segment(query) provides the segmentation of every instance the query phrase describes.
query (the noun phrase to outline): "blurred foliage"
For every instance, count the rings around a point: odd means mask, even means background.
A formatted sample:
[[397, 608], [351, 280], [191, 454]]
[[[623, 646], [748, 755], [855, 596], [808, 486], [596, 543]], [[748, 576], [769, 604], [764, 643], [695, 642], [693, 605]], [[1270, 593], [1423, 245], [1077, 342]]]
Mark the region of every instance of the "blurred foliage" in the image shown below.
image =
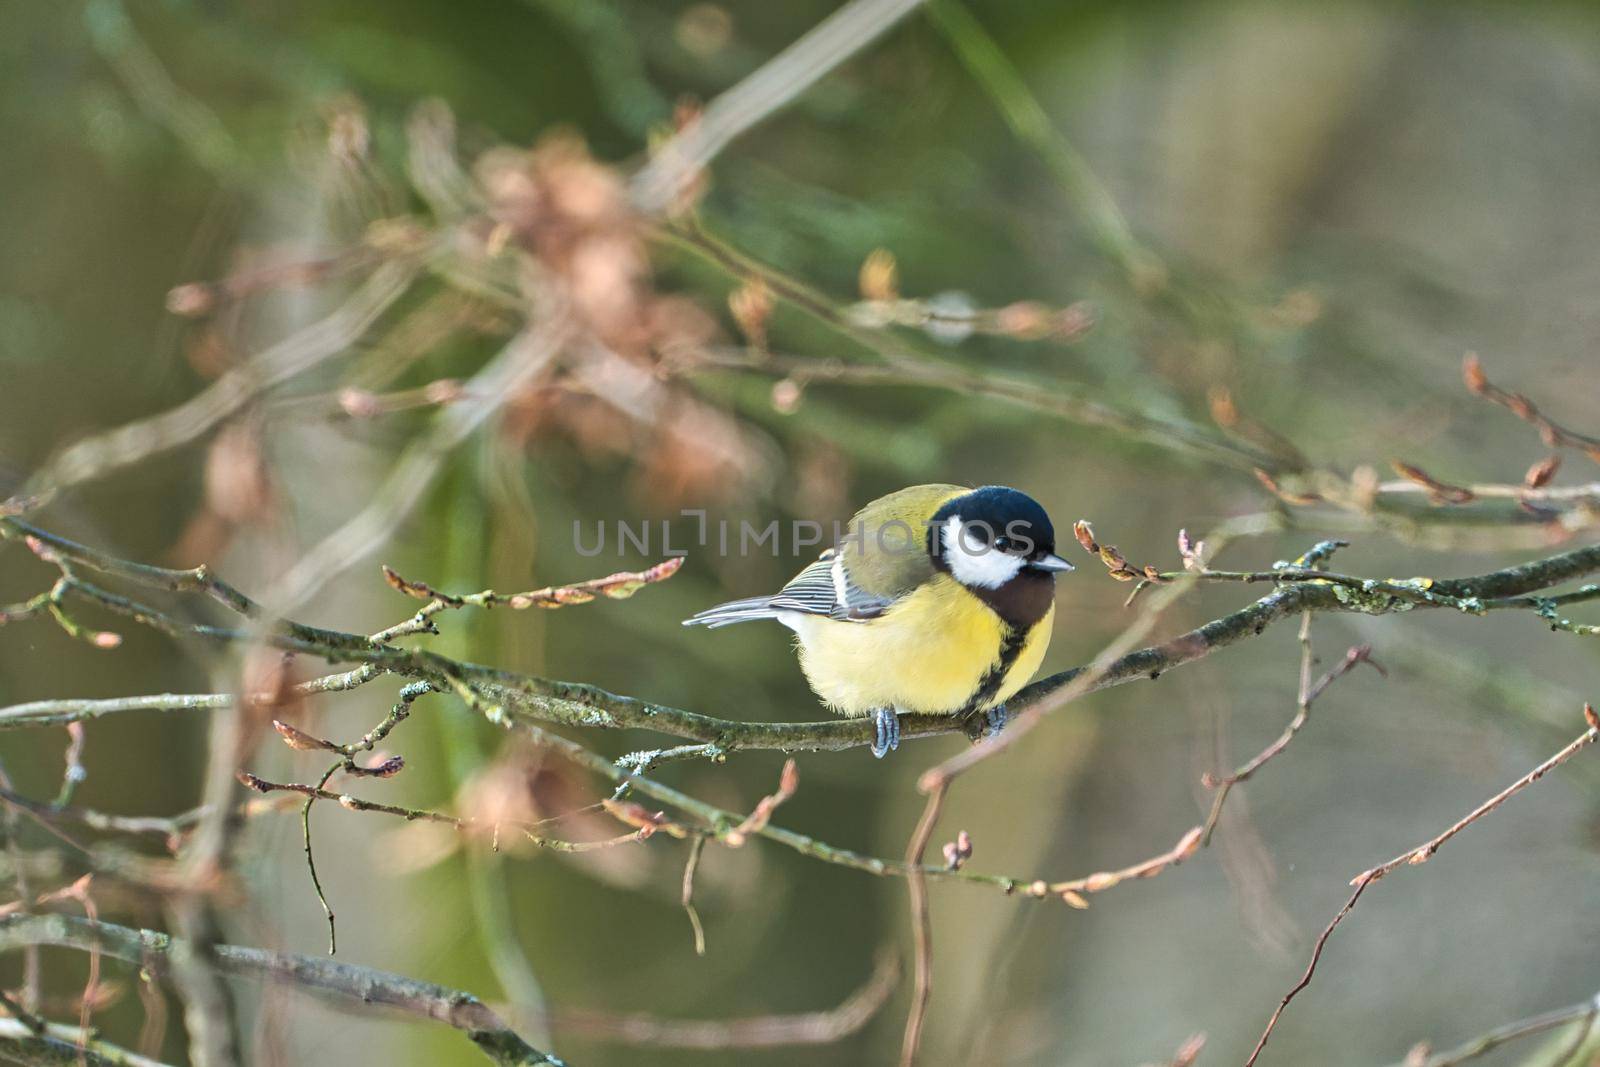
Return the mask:
[[[1095, 328], [1071, 343], [898, 331], [918, 353], [1209, 428], [1213, 388], [1327, 468], [1410, 458], [1442, 477], [1516, 482], [1543, 451], [1528, 428], [1464, 394], [1457, 365], [1466, 348], [1572, 425], [1600, 427], [1594, 379], [1600, 281], [1600, 18], [1581, 4], [1008, 3], [970, 5], [993, 51], [948, 14], [914, 17], [719, 158], [699, 216], [709, 231], [846, 305], [869, 252], [892, 250], [906, 295], [1095, 307]], [[339, 285], [273, 292], [230, 313], [222, 338], [162, 310], [173, 285], [343, 248], [376, 216], [426, 210], [405, 178], [408, 116], [431, 97], [455, 113], [463, 159], [570, 131], [608, 165], [634, 167], [684, 98], [710, 99], [828, 14], [834, 4], [628, 0], [62, 1], [0, 12], [0, 491], [75, 438], [172, 406], [203, 388], [215, 344], [255, 350], [332, 307]], [[1329, 696], [1292, 752], [1245, 788], [1214, 849], [1172, 874], [1104, 896], [1085, 914], [945, 884], [933, 888], [938, 977], [928, 1063], [1154, 1063], [1198, 1029], [1211, 1035], [1202, 1063], [1241, 1060], [1353, 873], [1434, 832], [1553, 749], [1594, 678], [1595, 652], [1519, 618], [1318, 622], [1324, 654], [1370, 640], [1391, 678], [1357, 677]], [[1248, 473], [997, 401], [931, 388], [814, 382], [786, 409], [767, 378], [723, 369], [693, 377], [695, 401], [740, 430], [746, 477], [705, 476], [677, 496], [624, 423], [513, 412], [506, 432], [463, 450], [382, 558], [447, 589], [526, 588], [615, 570], [573, 550], [574, 521], [668, 519], [683, 544], [691, 505], [728, 519], [844, 518], [858, 503], [911, 481], [1007, 482], [1030, 490], [1064, 523], [1085, 515], [1134, 558], [1171, 559], [1174, 534], [1273, 505]], [[697, 959], [677, 894], [684, 847], [671, 841], [580, 856], [467, 853], [420, 829], [319, 809], [321, 861], [350, 959], [525, 1002], [535, 981], [552, 1006], [708, 1018], [820, 1009], [839, 1002], [869, 974], [875, 944], [907, 945], [904, 888], [766, 847], [707, 851], [698, 892], [710, 953]], [[1598, 988], [1594, 772], [1573, 768], [1474, 832], [1474, 842], [1374, 894], [1273, 1041], [1272, 1063], [1339, 1064], [1397, 1061], [1417, 1039], [1447, 1044]], [[970, 830], [983, 869], [1064, 876], [1129, 863], [1169, 844], [1206, 804], [1199, 772], [1231, 766], [1276, 734], [1293, 709], [1293, 635], [1274, 633], [1165, 679], [1088, 699], [958, 791], [941, 826]], [[720, 597], [772, 588], [797, 568], [796, 559], [705, 555], [633, 601], [449, 619], [449, 652], [741, 719], [811, 719], [818, 712], [776, 628], [686, 634], [676, 621]], [[262, 433], [295, 543], [308, 544], [355, 509], [429, 414], [418, 410], [366, 421], [283, 418]], [[0, 702], [228, 686], [202, 651], [138, 632], [85, 672], [83, 650], [46, 625], [0, 633]], [[958, 741], [915, 743], [881, 766], [859, 752], [801, 759], [802, 787], [779, 820], [838, 845], [898, 856], [917, 808], [915, 773]], [[205, 448], [187, 448], [76, 491], [50, 514], [54, 524], [138, 559], [168, 559], [206, 498]], [[127, 716], [91, 728], [82, 803], [114, 810], [176, 812], [196, 802], [206, 727], [198, 718]], [[302, 1001], [238, 990], [280, 1061], [475, 1062], [457, 1035], [333, 1016]], [[410, 769], [387, 788], [410, 803], [448, 805], [506, 749], [505, 737], [436, 695], [394, 740]], [[251, 830], [251, 907], [227, 933], [239, 941], [317, 952], [324, 934], [290, 819]], [[575, 1064], [888, 1062], [898, 1045], [903, 996], [837, 1048], [725, 1054], [640, 1052], [557, 1031], [557, 1049]], [[1064, 584], [1050, 668], [1084, 661], [1120, 628], [1125, 591], [1088, 567]], [[1518, 554], [1428, 550], [1372, 531], [1340, 558], [1352, 573], [1441, 574], [1487, 569]], [[658, 291], [692, 298], [736, 349], [730, 278], [677, 244], [650, 248]], [[317, 598], [312, 620], [371, 631], [413, 609], [360, 567]], [[770, 791], [780, 760], [756, 755], [662, 775], [734, 810]], [[391, 387], [471, 375], [498, 344], [492, 331], [446, 330]], [[782, 304], [768, 325], [771, 350], [816, 360], [864, 356], [841, 332]], [[58, 777], [62, 737], [0, 735], [19, 788], [41, 795]], [[281, 573], [263, 538], [241, 536], [214, 565], [249, 590]], [[353, 738], [381, 716], [388, 694], [360, 695], [322, 710], [326, 730]], [[1265, 566], [1324, 535], [1307, 528], [1231, 549], [1228, 562]], [[1007, 126], [1008, 68], [1049, 121], [1037, 142]], [[356, 113], [372, 149], [353, 171], [332, 157], [328, 130]], [[1195, 623], [1242, 601], [1238, 589], [1195, 594], [1164, 625]], [[137, 1034], [141, 1008], [131, 995], [96, 1017], [110, 1036]], [[0, 603], [35, 592], [42, 568], [5, 562]], [[1098, 187], [1127, 221], [1131, 253], [1096, 223]], [[380, 370], [405, 341], [379, 330], [354, 355]], [[82, 982], [72, 957], [51, 955], [52, 989]], [[586, 788], [541, 769], [557, 798]], [[295, 395], [315, 396], [339, 383], [324, 371]], [[274, 749], [263, 772], [305, 770]], [[650, 740], [597, 738], [614, 755]]]

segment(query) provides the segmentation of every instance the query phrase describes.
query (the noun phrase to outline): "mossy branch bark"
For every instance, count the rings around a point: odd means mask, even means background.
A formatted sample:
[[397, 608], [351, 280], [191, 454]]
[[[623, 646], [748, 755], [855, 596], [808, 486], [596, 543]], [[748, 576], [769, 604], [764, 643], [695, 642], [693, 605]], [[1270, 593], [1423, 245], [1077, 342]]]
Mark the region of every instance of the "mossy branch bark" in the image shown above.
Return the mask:
[[[212, 961], [224, 974], [275, 983], [322, 997], [338, 1007], [363, 1011], [388, 1011], [445, 1024], [463, 1032], [495, 1063], [509, 1067], [559, 1066], [562, 1062], [528, 1045], [492, 1010], [471, 994], [400, 975], [327, 959], [221, 944], [211, 947]], [[185, 943], [162, 933], [52, 914], [0, 917], [0, 951], [41, 944], [101, 952], [160, 973], [167, 971]], [[112, 1059], [110, 1063], [140, 1063], [149, 1061]]]
[[[595, 728], [638, 728], [713, 745], [722, 750], [836, 751], [871, 744], [873, 727], [866, 718], [772, 724], [725, 719], [611, 692], [590, 685], [519, 673], [371, 640], [368, 636], [285, 621], [264, 633], [255, 628], [228, 628], [181, 621], [157, 609], [69, 576], [67, 591], [171, 634], [221, 642], [265, 641], [284, 650], [315, 656], [334, 664], [358, 663], [371, 670], [365, 681], [385, 673], [427, 681], [443, 691], [469, 687], [481, 698], [480, 711], [511, 724], [549, 724]], [[1600, 545], [1593, 545], [1479, 575], [1452, 579], [1369, 579], [1311, 571], [1211, 573], [1213, 579], [1244, 582], [1275, 581], [1278, 588], [1243, 608], [1160, 643], [1128, 653], [1102, 669], [1086, 693], [1161, 674], [1260, 633], [1278, 620], [1308, 611], [1376, 615], [1441, 608], [1476, 614], [1512, 608], [1537, 612], [1553, 600], [1529, 595], [1600, 571]], [[118, 560], [10, 519], [0, 520], [0, 536], [34, 537], [70, 560], [141, 585], [173, 591], [203, 592], [241, 613], [255, 616], [256, 603], [204, 570], [171, 571]], [[136, 707], [208, 707], [223, 698], [212, 694], [103, 701], [49, 702], [0, 709], [0, 728], [63, 722]], [[947, 715], [902, 715], [902, 735], [912, 737], [966, 732], [969, 724]], [[1012, 700], [1025, 709], [1072, 683], [1088, 668], [1077, 667], [1036, 680]]]

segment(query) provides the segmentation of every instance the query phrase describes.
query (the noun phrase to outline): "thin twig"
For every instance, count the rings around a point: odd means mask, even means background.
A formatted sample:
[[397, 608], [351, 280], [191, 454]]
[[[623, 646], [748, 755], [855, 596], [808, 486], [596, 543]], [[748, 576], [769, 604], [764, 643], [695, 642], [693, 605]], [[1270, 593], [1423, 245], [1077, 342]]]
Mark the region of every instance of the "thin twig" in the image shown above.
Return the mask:
[[797, 765], [793, 759], [787, 759], [781, 771], [779, 787], [774, 793], [763, 797], [749, 816], [736, 827], [726, 832], [722, 837], [723, 843], [731, 847], [740, 847], [751, 833], [760, 833], [770, 822], [771, 816], [778, 807], [794, 796], [798, 788], [799, 780]]
[[[560, 1062], [527, 1045], [499, 1016], [471, 994], [399, 975], [317, 957], [272, 952], [261, 949], [219, 944], [210, 947], [213, 963], [226, 974], [274, 983], [328, 999], [334, 1006], [357, 1011], [386, 1011], [445, 1024], [462, 1031], [491, 1059], [505, 1067], [529, 1067]], [[0, 919], [0, 951], [31, 945], [51, 945], [86, 950], [96, 945], [107, 955], [134, 963], [159, 974], [169, 971], [177, 955], [189, 948], [180, 940], [158, 932], [82, 920], [60, 915], [14, 916]]]
[[538, 607], [550, 609], [591, 602], [598, 596], [614, 599], [627, 599], [643, 587], [669, 578], [679, 570], [685, 558], [680, 556], [667, 559], [643, 571], [615, 573], [604, 577], [561, 586], [551, 586], [518, 593], [502, 594], [490, 589], [471, 594], [456, 595], [437, 590], [427, 583], [406, 579], [386, 565], [381, 568], [385, 579], [391, 587], [411, 597], [428, 601], [413, 616], [392, 627], [371, 635], [373, 644], [387, 643], [398, 637], [420, 632], [436, 632], [430, 617], [444, 610], [473, 606], [488, 608], [504, 605], [516, 610]]
[[1469, 389], [1477, 395], [1506, 408], [1538, 430], [1543, 441], [1549, 448], [1570, 447], [1584, 452], [1592, 459], [1600, 463], [1600, 438], [1580, 433], [1561, 426], [1548, 418], [1524, 395], [1502, 389], [1487, 380], [1477, 355], [1469, 353], [1463, 359], [1463, 376]]
[[43, 1032], [36, 1031], [22, 1023], [11, 1020], [0, 1020], [0, 1057], [15, 1063], [30, 1065], [83, 1065], [87, 1067], [166, 1067], [161, 1062], [96, 1039], [88, 1039], [80, 1032], [71, 1027], [49, 1024]]
[[[1573, 1022], [1584, 1022], [1576, 1031], [1580, 1042], [1586, 1036], [1600, 1006], [1600, 996], [1578, 1004], [1507, 1023], [1488, 1031], [1457, 1047], [1440, 1053], [1432, 1053], [1430, 1044], [1424, 1041], [1413, 1047], [1405, 1059], [1393, 1067], [1453, 1067], [1493, 1051], [1503, 1045], [1524, 1037], [1537, 1035]], [[1560, 1067], [1561, 1061], [1555, 1060], [1556, 1067]]]
[[870, 978], [838, 1006], [825, 1011], [725, 1020], [680, 1020], [641, 1015], [616, 1015], [572, 1009], [557, 1009], [547, 1014], [550, 1022], [559, 1029], [597, 1038], [652, 1048], [676, 1048], [706, 1050], [757, 1049], [832, 1044], [858, 1031], [886, 1004], [899, 980], [899, 965], [892, 953], [879, 954]]
[[658, 148], [650, 162], [631, 180], [630, 195], [635, 206], [647, 215], [669, 211], [715, 157], [727, 144], [777, 111], [840, 64], [863, 49], [918, 6], [923, 0], [851, 0], [740, 82], [716, 97], [690, 124]]
[[705, 835], [696, 835], [691, 838], [689, 854], [685, 864], [681, 890], [681, 903], [688, 917], [692, 928], [696, 956], [704, 956], [706, 951], [705, 933], [698, 911], [693, 902], [694, 881], [707, 838]]
[[[1086, 693], [1157, 675], [1258, 634], [1277, 620], [1310, 610], [1378, 615], [1421, 608], [1537, 609], [1537, 599], [1526, 595], [1600, 570], [1599, 544], [1469, 578], [1374, 582], [1372, 590], [1335, 582], [1337, 576], [1292, 570], [1236, 573], [1278, 579], [1280, 587], [1251, 605], [1153, 647], [1104, 656], [1092, 665], [1060, 672], [1026, 686], [1012, 701], [1023, 708], [1006, 732], [942, 764], [937, 773], [947, 773], [1009, 747], [1031, 722]], [[367, 636], [290, 623], [266, 639], [276, 647], [430, 681], [447, 688], [452, 677], [472, 683], [506, 716], [591, 727], [640, 727], [716, 745], [725, 753], [739, 749], [834, 750], [869, 745], [873, 726], [863, 718], [804, 723], [757, 723], [717, 718], [608, 692], [589, 685], [538, 678], [388, 645], [374, 646]], [[73, 591], [165, 631], [225, 642], [249, 642], [258, 636], [250, 631], [180, 623], [156, 609], [77, 582]], [[169, 572], [93, 554], [101, 564], [140, 584], [204, 590], [216, 596], [218, 583], [205, 572]], [[965, 725], [949, 715], [903, 715], [903, 737], [963, 732]], [[0, 518], [0, 536], [19, 537], [33, 528]], [[1192, 573], [1161, 587], [1160, 597], [1179, 594]], [[51, 710], [53, 722], [70, 721], [72, 714], [58, 707]], [[352, 678], [358, 683], [371, 679], [361, 670], [329, 679]], [[23, 711], [0, 708], [0, 726]], [[224, 698], [204, 696], [213, 708], [231, 706]], [[253, 603], [227, 586], [227, 593], [251, 607]], [[70, 555], [93, 552], [68, 542]], [[85, 702], [83, 715], [106, 709]], [[1133, 644], [1126, 633], [1113, 652]], [[1129, 633], [1147, 632], [1150, 623]]]
[[930, 793], [923, 813], [909, 841], [906, 854], [906, 875], [915, 950], [912, 998], [904, 1031], [900, 1061], [901, 1067], [911, 1067], [915, 1062], [920, 1046], [932, 989], [932, 941], [931, 918], [922, 859], [940, 814], [948, 787], [948, 781], [941, 781]]
[[26, 493], [46, 498], [58, 490], [103, 475], [193, 440], [242, 408], [255, 396], [304, 372], [348, 348], [409, 288], [419, 265], [405, 256], [379, 265], [360, 289], [333, 313], [267, 349], [213, 383], [205, 391], [165, 413], [134, 422], [69, 446], [30, 480]]
[[1361, 645], [1350, 648], [1338, 664], [1312, 684], [1310, 674], [1313, 659], [1310, 638], [1310, 612], [1303, 616], [1300, 634], [1302, 650], [1299, 691], [1296, 713], [1280, 736], [1259, 753], [1227, 775], [1219, 778], [1208, 773], [1202, 778], [1202, 784], [1217, 791], [1203, 827], [1202, 845], [1208, 845], [1221, 816], [1224, 804], [1233, 787], [1246, 781], [1266, 763], [1283, 751], [1305, 725], [1313, 703], [1329, 685], [1361, 663], [1369, 663], [1382, 674], [1384, 669], [1371, 658], [1371, 645]]
[[1309, 985], [1328, 939], [1354, 908], [1367, 888], [1400, 867], [1421, 864], [1431, 858], [1443, 844], [1569, 759], [1585, 747], [1600, 739], [1600, 720], [1592, 706], [1586, 704], [1584, 710], [1588, 728], [1573, 741], [1506, 788], [1490, 798], [1439, 834], [1420, 845], [1358, 875], [1351, 882], [1355, 889], [1351, 896], [1318, 937], [1307, 967], [1298, 981], [1284, 996], [1272, 1014], [1244, 1067], [1253, 1067], [1285, 1010], [1298, 993]]
[[[412, 821], [423, 821], [443, 824], [465, 831], [474, 831], [487, 835], [493, 831], [495, 824], [460, 817], [427, 809], [417, 809], [369, 801], [314, 785], [303, 783], [269, 781], [248, 772], [239, 772], [239, 782], [263, 794], [278, 791], [296, 793], [311, 799], [331, 801], [350, 811], [380, 813]], [[650, 836], [649, 832], [642, 830], [612, 838], [590, 841], [569, 841], [536, 834], [531, 831], [538, 823], [501, 823], [523, 830], [527, 839], [537, 847], [566, 852], [586, 852], [644, 840]]]

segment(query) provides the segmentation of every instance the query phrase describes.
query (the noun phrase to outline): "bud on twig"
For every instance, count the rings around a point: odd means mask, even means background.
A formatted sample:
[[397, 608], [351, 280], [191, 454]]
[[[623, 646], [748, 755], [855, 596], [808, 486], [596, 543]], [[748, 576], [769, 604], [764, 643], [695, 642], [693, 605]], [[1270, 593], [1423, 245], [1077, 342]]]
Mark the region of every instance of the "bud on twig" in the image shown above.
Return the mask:
[[1558, 454], [1553, 453], [1529, 468], [1525, 475], [1523, 483], [1526, 489], [1540, 489], [1548, 484], [1560, 467], [1561, 459]]
[[344, 770], [354, 775], [362, 777], [389, 778], [394, 776], [404, 769], [404, 758], [398, 755], [385, 759], [370, 767], [364, 767], [348, 762]]
[[1087, 521], [1079, 519], [1073, 526], [1073, 532], [1076, 540], [1086, 551], [1092, 554], [1098, 554], [1100, 548], [1094, 539], [1092, 527]]
[[802, 385], [792, 377], [786, 377], [774, 383], [771, 390], [770, 398], [773, 409], [781, 414], [791, 414], [798, 410], [803, 394]]
[[383, 413], [383, 402], [377, 395], [369, 391], [352, 387], [340, 390], [337, 397], [340, 408], [351, 418], [370, 419]]
[[958, 833], [957, 839], [944, 845], [942, 850], [947, 870], [954, 871], [960, 870], [967, 860], [971, 857], [973, 850], [972, 841], [967, 831], [963, 830]]
[[1261, 468], [1255, 468], [1253, 473], [1264, 488], [1285, 503], [1297, 506], [1307, 505], [1320, 502], [1323, 498], [1318, 492], [1300, 492], [1292, 491], [1280, 484], [1273, 474]]
[[897, 266], [895, 258], [887, 249], [879, 248], [872, 251], [863, 262], [858, 275], [858, 286], [863, 299], [876, 302], [888, 302], [898, 299]]
[[166, 308], [170, 313], [187, 318], [195, 318], [207, 314], [215, 307], [216, 301], [213, 287], [204, 283], [191, 283], [177, 286], [169, 290], [166, 299]]
[[311, 735], [284, 721], [274, 719], [271, 724], [290, 748], [301, 751], [325, 750], [339, 752], [341, 748], [331, 742]]
[[1470, 489], [1440, 481], [1419, 468], [1398, 460], [1392, 460], [1392, 467], [1403, 478], [1423, 487], [1432, 503], [1437, 505], [1450, 504], [1456, 505], [1470, 503], [1477, 498]]
[[1184, 570], [1191, 572], [1199, 572], [1204, 570], [1206, 565], [1205, 556], [1207, 546], [1204, 541], [1192, 541], [1186, 529], [1180, 529], [1178, 536], [1178, 549]]
[[767, 337], [766, 328], [774, 307], [774, 301], [769, 287], [763, 278], [756, 274], [728, 296], [728, 306], [739, 328], [753, 348], [766, 349]]

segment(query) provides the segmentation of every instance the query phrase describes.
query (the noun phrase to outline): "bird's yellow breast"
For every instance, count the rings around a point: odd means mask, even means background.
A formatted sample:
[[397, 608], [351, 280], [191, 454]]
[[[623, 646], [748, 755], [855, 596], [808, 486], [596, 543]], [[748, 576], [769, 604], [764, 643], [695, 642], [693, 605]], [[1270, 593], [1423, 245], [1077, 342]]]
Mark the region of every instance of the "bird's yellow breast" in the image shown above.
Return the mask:
[[[991, 608], [942, 573], [915, 590], [879, 617], [865, 622], [840, 621], [813, 615], [784, 620], [797, 631], [801, 665], [812, 688], [830, 708], [847, 715], [861, 715], [883, 706], [913, 712], [946, 713], [964, 709], [984, 678], [999, 665], [1008, 629]], [[1054, 607], [1028, 634], [988, 707], [1000, 704], [1016, 692], [1038, 669], [1050, 640]]]

